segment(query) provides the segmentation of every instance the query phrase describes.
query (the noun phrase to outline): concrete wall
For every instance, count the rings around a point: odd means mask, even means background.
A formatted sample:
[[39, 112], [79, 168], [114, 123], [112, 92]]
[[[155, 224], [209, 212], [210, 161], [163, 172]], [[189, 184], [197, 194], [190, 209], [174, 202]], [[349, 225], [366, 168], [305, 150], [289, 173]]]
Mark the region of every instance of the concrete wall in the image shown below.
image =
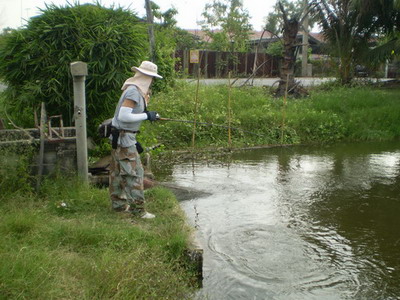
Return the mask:
[[[51, 175], [57, 172], [64, 174], [77, 174], [77, 161], [76, 140], [66, 140], [64, 141], [60, 141], [52, 142], [46, 141], [45, 144], [43, 162], [43, 175]], [[37, 154], [33, 160], [32, 169], [32, 174], [38, 174], [39, 158], [39, 154]]]
[[[58, 171], [62, 172], [64, 174], [77, 174], [77, 156], [75, 132], [75, 128], [71, 127], [66, 127], [64, 130], [64, 137], [60, 138], [50, 138], [45, 139], [44, 147], [43, 168], [43, 175], [51, 175]], [[36, 129], [29, 129], [19, 130], [15, 129], [11, 130], [0, 130], [0, 146], [5, 147], [24, 147], [24, 145], [30, 145], [35, 148], [36, 154], [32, 162], [31, 169], [33, 175], [38, 174], [40, 141], [39, 136], [40, 138], [39, 130], [35, 128]], [[29, 135], [33, 140], [28, 139]]]

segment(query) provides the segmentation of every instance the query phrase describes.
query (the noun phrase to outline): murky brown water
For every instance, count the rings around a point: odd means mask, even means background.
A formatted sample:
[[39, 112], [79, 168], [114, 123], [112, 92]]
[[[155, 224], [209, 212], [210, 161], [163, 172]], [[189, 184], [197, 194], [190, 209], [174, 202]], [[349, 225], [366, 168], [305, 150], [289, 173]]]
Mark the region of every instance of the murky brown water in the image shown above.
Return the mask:
[[169, 180], [177, 185], [210, 193], [203, 195], [194, 195], [194, 199], [182, 201], [182, 205], [192, 223], [198, 228], [197, 236], [204, 249], [204, 287], [199, 293], [199, 299], [400, 299], [400, 142], [339, 145], [327, 147], [301, 147], [254, 150], [233, 154], [229, 161], [209, 163], [201, 162], [175, 165]]

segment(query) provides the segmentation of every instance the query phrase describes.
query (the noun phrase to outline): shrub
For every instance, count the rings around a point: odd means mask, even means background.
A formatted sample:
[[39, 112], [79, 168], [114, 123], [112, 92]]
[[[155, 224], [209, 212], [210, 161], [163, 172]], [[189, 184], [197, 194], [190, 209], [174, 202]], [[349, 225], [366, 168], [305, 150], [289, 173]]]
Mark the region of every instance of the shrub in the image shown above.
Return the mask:
[[93, 133], [96, 125], [110, 116], [115, 108], [115, 103], [120, 95], [120, 88], [124, 80], [132, 75], [130, 69], [133, 65], [137, 65], [146, 58], [147, 44], [146, 28], [132, 12], [118, 8], [105, 8], [98, 5], [86, 4], [82, 5], [59, 7], [53, 5], [47, 6], [38, 17], [32, 18], [25, 28], [13, 31], [5, 36], [0, 49], [0, 75], [8, 86], [6, 101], [8, 111], [15, 117], [21, 126], [32, 126], [33, 112], [30, 119], [21, 120], [19, 113], [27, 109], [31, 111], [39, 106], [44, 101], [49, 115], [57, 115], [62, 113], [65, 125], [71, 125], [74, 113], [73, 100], [72, 76], [70, 74], [70, 63], [74, 61], [87, 61], [89, 74], [86, 83], [86, 97], [89, 134]]

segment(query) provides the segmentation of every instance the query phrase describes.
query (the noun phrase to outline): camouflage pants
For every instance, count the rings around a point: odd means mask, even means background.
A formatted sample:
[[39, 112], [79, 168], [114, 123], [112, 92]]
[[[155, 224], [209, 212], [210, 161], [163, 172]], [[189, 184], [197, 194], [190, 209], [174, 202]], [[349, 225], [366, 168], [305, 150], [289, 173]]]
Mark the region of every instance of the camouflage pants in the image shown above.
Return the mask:
[[140, 158], [135, 145], [128, 147], [120, 147], [112, 150], [112, 159], [110, 167], [109, 188], [110, 197], [112, 204], [112, 208], [117, 211], [129, 210], [134, 214], [139, 214], [144, 212], [144, 194], [143, 181], [144, 173]]

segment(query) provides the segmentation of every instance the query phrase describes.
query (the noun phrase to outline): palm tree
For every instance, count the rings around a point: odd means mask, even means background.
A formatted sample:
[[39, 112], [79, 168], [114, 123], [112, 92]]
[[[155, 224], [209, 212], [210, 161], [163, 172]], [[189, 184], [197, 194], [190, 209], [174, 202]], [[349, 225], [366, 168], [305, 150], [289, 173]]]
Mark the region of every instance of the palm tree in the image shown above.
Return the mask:
[[360, 26], [360, 14], [355, 8], [355, 0], [340, 0], [336, 1], [326, 0], [318, 0], [317, 9], [324, 36], [328, 43], [331, 52], [331, 56], [338, 58], [338, 78], [342, 84], [346, 84], [350, 83], [353, 77], [353, 67], [354, 59], [360, 50], [366, 48], [366, 44], [372, 33], [363, 31], [363, 26]]
[[[371, 53], [368, 44], [374, 36], [375, 39], [379, 34], [389, 33], [393, 37], [388, 42], [381, 46], [374, 49], [375, 54], [374, 59], [383, 59], [387, 57], [389, 51], [391, 54], [394, 46], [398, 47], [399, 0], [315, 0], [316, 6], [316, 11], [319, 16], [324, 35], [330, 47], [332, 56], [338, 58], [338, 78], [342, 84], [347, 84], [351, 82], [354, 76], [353, 71], [355, 63], [360, 60], [371, 61], [367, 53]], [[397, 34], [395, 30], [397, 25]]]
[[376, 31], [381, 34], [377, 36], [380, 38], [380, 42], [378, 46], [370, 50], [365, 56], [365, 60], [375, 64], [381, 63], [387, 60], [399, 55], [400, 51], [400, 0], [382, 0], [378, 1], [368, 0], [362, 4], [360, 0], [359, 4], [363, 9], [364, 13], [372, 18]]
[[[276, 5], [278, 12], [276, 13], [271, 13], [268, 17], [268, 22], [265, 28], [281, 40], [283, 48], [282, 55], [282, 62], [280, 70], [280, 79], [278, 88], [276, 92], [276, 96], [282, 96], [287, 93], [294, 94], [298, 94], [303, 92], [295, 81], [294, 71], [295, 69], [296, 55], [296, 51], [300, 45], [298, 44], [297, 35], [302, 25], [304, 20], [310, 12], [311, 5], [306, 1], [303, 0], [292, 3], [283, 0], [279, 0]], [[282, 31], [282, 36], [280, 39], [278, 31]], [[277, 27], [279, 22], [280, 23], [279, 30]], [[279, 21], [275, 18], [278, 17]]]

